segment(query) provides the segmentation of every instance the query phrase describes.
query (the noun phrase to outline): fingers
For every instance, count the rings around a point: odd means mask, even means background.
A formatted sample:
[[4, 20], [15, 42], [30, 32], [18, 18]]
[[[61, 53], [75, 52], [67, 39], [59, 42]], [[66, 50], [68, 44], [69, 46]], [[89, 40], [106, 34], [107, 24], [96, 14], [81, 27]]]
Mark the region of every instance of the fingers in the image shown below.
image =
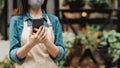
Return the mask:
[[30, 35], [33, 35], [33, 28], [31, 26], [30, 31]]
[[45, 40], [46, 37], [47, 39], [47, 31], [46, 30], [43, 26], [38, 29], [35, 28], [34, 30], [38, 32], [34, 35], [34, 38], [37, 40], [39, 40], [39, 42], [41, 42]]
[[45, 32], [45, 28], [43, 26], [43, 28], [39, 35], [39, 38], [43, 36]]
[[43, 26], [40, 26], [42, 27], [38, 27], [40, 28], [38, 29], [36, 34], [39, 35], [40, 34], [42, 29], [43, 29]]
[[45, 41], [47, 38], [47, 33], [45, 33], [43, 37], [42, 35], [42, 41]]
[[42, 41], [46, 38], [47, 34], [46, 29], [43, 34], [40, 36], [40, 40], [42, 40]]

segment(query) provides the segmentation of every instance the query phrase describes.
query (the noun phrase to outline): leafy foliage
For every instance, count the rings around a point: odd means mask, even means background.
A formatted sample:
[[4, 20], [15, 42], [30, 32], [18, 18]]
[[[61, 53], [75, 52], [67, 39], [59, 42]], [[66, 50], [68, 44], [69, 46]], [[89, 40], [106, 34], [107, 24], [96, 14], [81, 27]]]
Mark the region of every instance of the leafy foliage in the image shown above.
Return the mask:
[[100, 26], [93, 26], [95, 25], [91, 26], [87, 25], [86, 28], [81, 29], [79, 33], [78, 31], [78, 35], [76, 37], [73, 33], [65, 32], [63, 34], [63, 39], [65, 47], [66, 53], [66, 54], [63, 60], [59, 62], [58, 63], [59, 68], [63, 68], [63, 64], [65, 63], [66, 59], [66, 58], [68, 55], [70, 51], [70, 50], [73, 46], [75, 38], [79, 39], [80, 43], [87, 49], [90, 48], [94, 49], [97, 48], [100, 43], [100, 42], [104, 42], [104, 41], [109, 43], [110, 47], [109, 48], [109, 53], [113, 58], [113, 62], [117, 61], [120, 57], [120, 33], [119, 33], [114, 30], [106, 30], [100, 31]]
[[2, 63], [2, 68], [15, 68], [14, 65], [14, 63], [6, 57], [5, 57], [4, 61]]
[[0, 0], [0, 9], [4, 8], [5, 4], [5, 0]]
[[77, 37], [80, 41], [85, 47], [87, 49], [88, 48], [92, 48], [90, 47], [95, 48], [96, 48], [99, 43], [99, 41], [98, 37], [100, 34], [99, 29], [101, 28], [99, 26], [95, 27], [96, 26], [86, 26], [86, 28], [81, 30], [78, 35]]
[[65, 48], [65, 52], [66, 52], [65, 56], [63, 60], [57, 63], [59, 67], [59, 68], [63, 68], [63, 64], [65, 63], [66, 57], [67, 57], [69, 53], [71, 48], [72, 48], [73, 44], [74, 44], [75, 36], [73, 33], [68, 32], [64, 32], [63, 35], [63, 40]]
[[114, 0], [90, 0], [89, 3], [90, 6], [96, 8], [105, 8], [110, 7], [113, 1]]
[[119, 33], [114, 30], [104, 30], [102, 36], [101, 40], [104, 41], [108, 41], [109, 45], [110, 45], [109, 52], [113, 57], [113, 62], [117, 61], [120, 57], [120, 33]]
[[64, 0], [63, 5], [64, 6], [69, 5], [70, 8], [75, 9], [83, 7], [85, 5], [85, 1], [83, 0]]

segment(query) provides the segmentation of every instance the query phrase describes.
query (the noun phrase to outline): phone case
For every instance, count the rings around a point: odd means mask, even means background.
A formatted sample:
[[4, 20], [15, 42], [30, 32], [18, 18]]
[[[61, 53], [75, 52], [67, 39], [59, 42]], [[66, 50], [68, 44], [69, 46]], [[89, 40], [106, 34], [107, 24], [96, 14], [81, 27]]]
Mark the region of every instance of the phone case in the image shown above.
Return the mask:
[[34, 29], [35, 28], [39, 29], [39, 27], [43, 25], [44, 20], [42, 19], [33, 19], [32, 22], [33, 28], [33, 32], [37, 33], [36, 32]]

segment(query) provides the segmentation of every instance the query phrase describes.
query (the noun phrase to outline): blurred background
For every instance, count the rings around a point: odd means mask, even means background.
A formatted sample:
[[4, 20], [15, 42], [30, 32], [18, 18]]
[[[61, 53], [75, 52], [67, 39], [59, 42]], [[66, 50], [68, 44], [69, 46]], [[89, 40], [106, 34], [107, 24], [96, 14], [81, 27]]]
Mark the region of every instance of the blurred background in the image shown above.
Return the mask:
[[[63, 42], [64, 40], [66, 54], [63, 60], [57, 63], [59, 67], [60, 68], [120, 68], [120, 0], [48, 0], [47, 11], [48, 13], [56, 15], [60, 20], [62, 31], [63, 29]], [[10, 18], [17, 13], [17, 0], [0, 0], [0, 51], [0, 68], [14, 68], [15, 64], [16, 63], [14, 63], [8, 59], [9, 43], [9, 26]]]

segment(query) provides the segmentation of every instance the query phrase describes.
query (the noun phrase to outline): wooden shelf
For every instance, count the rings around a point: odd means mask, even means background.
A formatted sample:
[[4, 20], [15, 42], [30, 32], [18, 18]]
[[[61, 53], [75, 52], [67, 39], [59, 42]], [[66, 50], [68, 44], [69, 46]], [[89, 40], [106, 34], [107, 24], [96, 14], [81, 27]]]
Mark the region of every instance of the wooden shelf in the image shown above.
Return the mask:
[[[108, 19], [104, 18], [96, 18], [92, 19], [86, 18], [82, 18], [78, 19], [60, 19], [63, 24], [67, 24], [66, 20], [70, 22], [72, 24], [84, 24], [86, 23], [91, 24], [102, 24], [108, 22], [106, 20]], [[114, 24], [118, 24], [119, 20], [117, 19], [112, 19], [112, 22], [114, 22]]]
[[81, 12], [85, 11], [91, 13], [95, 12], [104, 13], [109, 13], [113, 11], [120, 11], [120, 9], [84, 9], [80, 8], [82, 9], [57, 9], [54, 11], [59, 12]]

